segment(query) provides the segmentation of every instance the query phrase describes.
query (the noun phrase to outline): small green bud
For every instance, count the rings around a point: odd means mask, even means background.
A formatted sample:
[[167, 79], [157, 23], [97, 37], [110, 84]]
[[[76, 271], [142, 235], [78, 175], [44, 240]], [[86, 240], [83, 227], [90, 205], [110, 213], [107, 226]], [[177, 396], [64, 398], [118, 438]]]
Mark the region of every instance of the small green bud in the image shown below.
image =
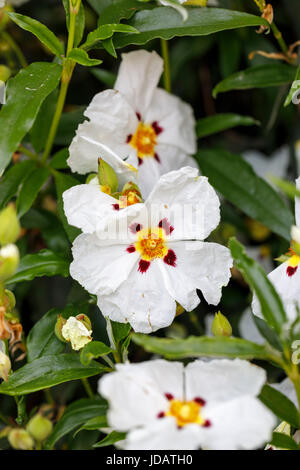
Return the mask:
[[34, 439], [38, 442], [42, 442], [51, 434], [53, 427], [53, 425], [51, 421], [40, 414], [39, 413], [37, 414], [31, 418], [26, 427], [26, 429]]
[[17, 215], [15, 208], [11, 203], [7, 207], [0, 212], [0, 241], [1, 245], [6, 245], [11, 243], [15, 243], [20, 234], [21, 230], [20, 224]]
[[66, 341], [62, 334], [62, 329], [65, 324], [66, 324], [67, 320], [65, 319], [60, 315], [58, 315], [56, 325], [55, 323], [55, 328], [54, 330], [55, 334], [60, 341], [65, 342], [67, 342]]
[[11, 362], [9, 358], [5, 353], [0, 350], [0, 377], [5, 381], [6, 381], [8, 380], [8, 376], [11, 370]]
[[98, 178], [101, 189], [105, 192], [109, 194], [114, 193], [118, 191], [119, 184], [117, 175], [111, 166], [102, 159], [100, 158], [98, 161], [99, 165], [98, 170]]
[[1, 8], [0, 6], [0, 30], [4, 30], [9, 22], [11, 21], [10, 17], [6, 14], [9, 12], [13, 12], [14, 11], [12, 7], [9, 5], [7, 5]]
[[135, 204], [144, 202], [143, 201], [142, 196], [139, 188], [136, 184], [132, 182], [127, 182], [124, 186], [120, 195], [119, 194], [120, 208], [122, 208]]
[[19, 252], [17, 246], [12, 244], [9, 244], [0, 249], [0, 282], [3, 282], [10, 278], [16, 271], [18, 267], [19, 261]]
[[4, 83], [9, 79], [11, 75], [11, 69], [4, 65], [0, 65], [0, 82], [4, 82]]
[[32, 438], [28, 432], [24, 429], [15, 429], [11, 430], [8, 436], [8, 440], [12, 447], [17, 450], [33, 450], [34, 444], [34, 442]]
[[12, 312], [15, 307], [16, 303], [15, 295], [10, 291], [6, 289], [4, 295], [4, 305], [6, 312]]
[[94, 181], [95, 177], [97, 180], [98, 176], [96, 173], [92, 173], [86, 178], [86, 182], [84, 183], [89, 184], [90, 184], [93, 179]]
[[182, 314], [182, 312], [183, 314], [185, 310], [177, 301], [176, 303], [176, 316], [178, 316]]
[[230, 337], [232, 334], [232, 328], [227, 318], [226, 318], [220, 311], [215, 314], [215, 317], [213, 321], [211, 329], [214, 336], [218, 337], [223, 336]]
[[92, 328], [92, 325], [90, 319], [87, 315], [83, 314], [80, 314], [75, 317], [75, 318], [79, 321], [89, 330], [93, 329]]

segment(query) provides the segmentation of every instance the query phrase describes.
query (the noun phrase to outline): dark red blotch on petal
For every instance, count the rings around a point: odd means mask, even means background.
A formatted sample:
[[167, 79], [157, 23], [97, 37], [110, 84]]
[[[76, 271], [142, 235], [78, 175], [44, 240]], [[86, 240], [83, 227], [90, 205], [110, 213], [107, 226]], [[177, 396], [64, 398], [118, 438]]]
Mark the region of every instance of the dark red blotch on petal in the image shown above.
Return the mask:
[[159, 222], [158, 226], [164, 230], [167, 235], [169, 235], [174, 231], [174, 227], [171, 225], [167, 219], [166, 217]]
[[204, 406], [206, 402], [205, 400], [200, 397], [195, 397], [194, 400], [196, 403], [202, 406]]
[[120, 209], [119, 203], [118, 205], [117, 203], [112, 205], [114, 210], [119, 211]]
[[163, 132], [163, 128], [158, 124], [158, 121], [154, 121], [152, 124], [152, 126], [156, 134], [157, 135], [158, 135]]
[[150, 261], [148, 261], [141, 259], [139, 262], [139, 266], [138, 271], [142, 273], [142, 274], [146, 272], [148, 269], [150, 265]]
[[136, 233], [140, 231], [140, 229], [141, 231], [143, 227], [142, 224], [136, 223], [134, 223], [130, 225], [130, 230], [132, 233]]
[[164, 417], [165, 415], [165, 413], [164, 412], [160, 412], [159, 414], [158, 412], [157, 418], [161, 418], [160, 419]]
[[138, 158], [138, 164], [139, 166], [143, 164], [143, 159], [139, 157]]
[[137, 110], [136, 115], [139, 121], [141, 121], [141, 115]]
[[203, 425], [203, 427], [210, 427], [211, 425], [211, 421], [210, 420], [206, 420]]
[[126, 250], [128, 253], [132, 253], [136, 251], [136, 248], [132, 245], [131, 245], [127, 247]]
[[177, 258], [175, 252], [173, 250], [169, 250], [167, 254], [163, 259], [165, 263], [171, 266], [176, 267], [176, 260]]
[[160, 158], [156, 152], [154, 155], [155, 160], [159, 163], [161, 163], [161, 162]]
[[165, 393], [165, 397], [168, 398], [166, 399], [170, 401], [174, 399], [174, 396], [170, 393]]
[[294, 267], [290, 266], [288, 266], [286, 271], [288, 276], [290, 277], [294, 275], [298, 268], [298, 266]]
[[127, 136], [126, 143], [129, 143], [130, 142], [132, 138], [132, 134], [130, 134]]

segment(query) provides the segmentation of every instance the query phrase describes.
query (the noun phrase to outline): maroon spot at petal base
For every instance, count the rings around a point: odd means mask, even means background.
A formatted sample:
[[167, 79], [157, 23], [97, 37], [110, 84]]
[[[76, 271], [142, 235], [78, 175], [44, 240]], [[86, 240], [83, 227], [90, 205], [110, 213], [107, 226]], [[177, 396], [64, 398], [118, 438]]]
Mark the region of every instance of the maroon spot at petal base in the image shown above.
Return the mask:
[[290, 266], [288, 266], [286, 271], [288, 276], [290, 277], [294, 275], [298, 268], [298, 266], [294, 267]]
[[131, 245], [127, 247], [126, 250], [128, 253], [132, 253], [136, 251], [135, 247], [132, 245]]
[[130, 134], [127, 136], [126, 143], [129, 143], [130, 142], [132, 138], [132, 134]]
[[136, 233], [142, 230], [143, 226], [142, 225], [137, 223], [134, 223], [130, 225], [130, 231], [135, 234]]
[[210, 427], [211, 425], [211, 421], [210, 420], [206, 420], [203, 425], [203, 427]]
[[164, 230], [167, 235], [169, 235], [173, 232], [174, 228], [169, 222], [167, 219], [168, 218], [165, 218], [161, 220], [158, 225], [160, 229], [161, 228], [164, 229]]
[[171, 266], [176, 267], [176, 260], [177, 258], [175, 252], [173, 250], [169, 250], [167, 254], [163, 259], [165, 263]]
[[165, 393], [165, 397], [168, 398], [166, 399], [170, 401], [174, 399], [174, 396], [173, 395], [169, 393]]
[[157, 418], [162, 418], [166, 415], [165, 414], [164, 412], [160, 412], [159, 414], [158, 412]]
[[194, 403], [195, 402], [200, 405], [203, 406], [205, 405], [206, 401], [203, 399], [199, 397], [195, 397], [194, 399]]
[[136, 115], [139, 121], [141, 121], [141, 114], [138, 112], [136, 112]]
[[159, 163], [161, 163], [161, 162], [160, 158], [156, 152], [154, 155], [155, 160]]
[[143, 164], [143, 159], [139, 157], [138, 158], [138, 164], [139, 166]]
[[142, 273], [142, 274], [146, 272], [148, 269], [150, 265], [150, 261], [148, 261], [141, 259], [139, 262], [139, 266], [138, 271]]
[[120, 209], [120, 208], [119, 204], [114, 204], [112, 205], [114, 210], [119, 211]]
[[152, 126], [156, 134], [157, 135], [159, 135], [162, 131], [163, 133], [163, 128], [160, 126], [159, 125], [157, 121], [154, 121], [152, 124]]

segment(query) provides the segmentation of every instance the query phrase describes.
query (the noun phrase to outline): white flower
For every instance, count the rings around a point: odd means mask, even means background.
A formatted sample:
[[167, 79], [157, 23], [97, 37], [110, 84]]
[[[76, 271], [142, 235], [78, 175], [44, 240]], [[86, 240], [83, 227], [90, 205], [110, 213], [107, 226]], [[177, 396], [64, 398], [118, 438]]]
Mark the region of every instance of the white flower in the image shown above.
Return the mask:
[[88, 330], [82, 322], [71, 316], [68, 319], [62, 328], [62, 335], [65, 340], [71, 342], [72, 349], [77, 350], [81, 349], [88, 343], [92, 340], [91, 335], [92, 331]]
[[[75, 211], [65, 206], [65, 212], [69, 222], [85, 231], [73, 242], [73, 261], [70, 267], [71, 276], [79, 282], [87, 291], [98, 296], [98, 305], [104, 316], [119, 322], [129, 322], [136, 331], [148, 333], [171, 324], [176, 312], [176, 301], [188, 311], [193, 310], [200, 302], [196, 290], [200, 289], [208, 303], [216, 305], [220, 302], [222, 287], [228, 284], [232, 262], [229, 250], [225, 247], [214, 243], [202, 242], [218, 224], [220, 219], [219, 202], [217, 195], [205, 177], [199, 177], [197, 169], [186, 167], [162, 176], [145, 203], [132, 205], [120, 211], [115, 210], [113, 217], [107, 219], [106, 227], [102, 224], [101, 192], [95, 193], [94, 198], [78, 191], [74, 201]], [[96, 187], [90, 185], [88, 189], [92, 192]], [[113, 231], [117, 224], [118, 230], [115, 234]]]
[[[300, 256], [292, 251], [291, 251], [287, 261], [283, 262], [268, 275], [269, 280], [272, 282], [276, 290], [281, 297], [289, 321], [294, 321], [297, 317], [297, 304], [300, 308], [300, 269], [298, 269], [300, 261]], [[253, 313], [261, 318], [261, 310], [259, 302], [256, 296], [254, 294], [252, 305]], [[300, 200], [296, 196], [295, 201], [295, 215], [297, 227], [300, 227]], [[296, 181], [297, 189], [300, 189], [300, 176]]]
[[114, 90], [107, 90], [96, 95], [85, 112], [85, 116], [89, 119], [78, 127], [77, 134], [70, 147], [70, 155], [68, 163], [72, 170], [81, 174], [97, 171], [99, 156], [111, 164], [106, 158], [110, 150], [135, 167], [139, 166], [139, 183], [143, 196], [147, 196], [161, 175], [169, 171], [178, 169], [186, 165], [194, 166], [194, 160], [190, 157], [196, 150], [195, 122], [191, 106], [185, 103], [178, 98], [157, 87], [158, 82], [163, 70], [163, 60], [154, 52], [150, 53], [144, 50], [139, 50], [122, 55], [122, 60]]
[[181, 363], [162, 360], [154, 360], [138, 364], [117, 365], [117, 371], [104, 376], [99, 382], [99, 393], [109, 401], [108, 422], [109, 426], [116, 430], [127, 433], [126, 439], [121, 443], [126, 450], [191, 450], [199, 448], [217, 450], [255, 449], [261, 446], [270, 439], [276, 420], [274, 416], [257, 398], [266, 379], [266, 371], [241, 359], [229, 360], [225, 359], [206, 362], [198, 360], [185, 367]]
[[[250, 164], [257, 175], [265, 180], [272, 185], [269, 178], [271, 175], [281, 179], [286, 177], [287, 172], [290, 160], [289, 149], [286, 145], [276, 151], [274, 154], [269, 157], [265, 156], [263, 153], [256, 151], [248, 151], [243, 154], [244, 159]], [[274, 186], [276, 190], [276, 186], [274, 185]]]

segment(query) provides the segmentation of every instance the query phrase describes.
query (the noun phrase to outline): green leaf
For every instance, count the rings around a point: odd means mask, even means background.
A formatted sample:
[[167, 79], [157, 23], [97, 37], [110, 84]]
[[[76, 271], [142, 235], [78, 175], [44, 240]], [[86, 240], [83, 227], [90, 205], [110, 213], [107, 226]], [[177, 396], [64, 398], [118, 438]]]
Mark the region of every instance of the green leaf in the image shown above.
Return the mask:
[[57, 63], [34, 63], [22, 70], [13, 78], [8, 81], [7, 92], [7, 100], [0, 113], [0, 128], [6, 131], [1, 135], [0, 146], [0, 171], [6, 168], [13, 154], [25, 135], [31, 128], [35, 120], [41, 105], [48, 95], [55, 89], [59, 82], [62, 69]]
[[58, 96], [58, 89], [55, 89], [45, 100], [42, 105], [32, 128], [30, 132], [30, 139], [32, 144], [34, 148], [37, 153], [42, 152], [45, 146], [46, 141], [48, 136], [54, 114], [56, 109]]
[[223, 114], [222, 113], [211, 116], [198, 120], [196, 128], [197, 136], [200, 138], [209, 136], [216, 133], [221, 132], [228, 129], [239, 126], [243, 126], [260, 125], [260, 122], [251, 117], [247, 116], [243, 116], [236, 114], [231, 113]]
[[63, 204], [62, 194], [68, 189], [80, 183], [70, 175], [61, 173], [55, 172], [55, 180], [57, 193], [58, 203], [58, 210], [60, 218], [70, 241], [73, 242], [74, 239], [80, 234], [80, 230], [75, 227], [69, 225], [66, 217], [64, 213]]
[[18, 196], [16, 206], [19, 217], [22, 217], [30, 208], [34, 202], [41, 188], [45, 183], [48, 179], [50, 175], [48, 168], [44, 167], [35, 168], [27, 177], [23, 183], [22, 187]]
[[280, 335], [283, 326], [287, 320], [286, 314], [284, 310], [282, 302], [273, 285], [269, 280], [261, 266], [247, 255], [242, 245], [235, 239], [231, 238], [229, 242], [229, 247], [236, 266], [241, 272], [251, 288], [256, 294], [260, 303], [262, 314], [268, 325], [274, 329]]
[[261, 335], [266, 339], [268, 343], [276, 349], [282, 352], [283, 349], [277, 335], [273, 329], [269, 327], [265, 321], [255, 315], [253, 315], [253, 319], [256, 326]]
[[92, 75], [94, 75], [97, 79], [108, 87], [111, 88], [113, 88], [116, 80], [116, 74], [113, 73], [107, 70], [101, 69], [102, 68], [98, 69], [95, 68], [91, 70]]
[[50, 162], [50, 166], [54, 169], [65, 169], [69, 168], [67, 162], [68, 157], [69, 159], [69, 149], [67, 148], [65, 148], [61, 150], [54, 154]]
[[[79, 12], [76, 16], [75, 33], [74, 42], [74, 47], [77, 47], [78, 45], [81, 41], [84, 33], [85, 25], [85, 13], [83, 5], [81, 1]], [[70, 15], [69, 0], [63, 0], [63, 4], [66, 12], [66, 22], [68, 31], [69, 31], [70, 17]]]
[[272, 440], [270, 444], [272, 446], [276, 447], [280, 449], [291, 450], [300, 450], [300, 448], [296, 442], [289, 436], [283, 433], [275, 432], [273, 432]]
[[0, 181], [0, 209], [2, 209], [10, 200], [17, 192], [20, 185], [26, 178], [31, 172], [35, 166], [35, 162], [27, 160], [25, 161], [19, 162], [14, 165], [6, 171], [4, 175]]
[[105, 8], [103, 8], [101, 12], [99, 10], [98, 12], [100, 16], [99, 19], [99, 25], [111, 24], [113, 23], [118, 24], [123, 19], [129, 19], [138, 11], [146, 9], [151, 9], [154, 7], [148, 2], [144, 2], [137, 0], [110, 0]]
[[112, 331], [115, 342], [117, 345], [126, 338], [129, 334], [131, 330], [131, 325], [128, 323], [121, 323], [113, 321], [111, 321]]
[[69, 273], [69, 262], [65, 259], [49, 250], [42, 250], [36, 254], [28, 254], [24, 256], [21, 260], [16, 274], [10, 278], [7, 282], [9, 284], [32, 280], [37, 277], [61, 275], [62, 276], [67, 277]]
[[28, 31], [35, 35], [52, 53], [60, 58], [64, 53], [64, 48], [62, 44], [52, 31], [48, 29], [45, 25], [34, 19], [17, 13], [12, 12], [7, 14], [16, 24], [24, 30]]
[[191, 336], [186, 339], [179, 339], [161, 338], [140, 334], [133, 334], [132, 339], [135, 343], [143, 347], [146, 351], [164, 356], [169, 359], [180, 359], [192, 357], [199, 357], [203, 356], [210, 357], [239, 357], [245, 359], [250, 359], [255, 358], [262, 359], [266, 359], [270, 358], [270, 354], [265, 346], [255, 344], [255, 343], [240, 338], [212, 337], [207, 337], [203, 336], [199, 337]]
[[79, 107], [79, 108], [67, 113], [63, 113], [60, 122], [57, 134], [55, 138], [55, 144], [69, 147], [70, 143], [74, 137], [79, 124], [83, 122], [85, 118], [83, 114], [85, 110], [85, 107]]
[[183, 22], [181, 17], [173, 8], [167, 7], [159, 7], [152, 10], [146, 10], [138, 12], [128, 23], [141, 33], [137, 35], [129, 34], [124, 34], [114, 38], [116, 48], [124, 47], [130, 44], [144, 44], [151, 40], [156, 38], [171, 39], [176, 36], [199, 36], [211, 34], [221, 31], [250, 26], [269, 25], [266, 21], [260, 17], [241, 12], [215, 8], [190, 8], [187, 21]]
[[270, 174], [269, 178], [277, 187], [289, 197], [293, 199], [296, 197], [300, 198], [300, 190], [298, 190], [295, 184], [276, 177]]
[[281, 421], [285, 421], [298, 429], [300, 424], [300, 420], [299, 413], [295, 405], [283, 394], [269, 385], [265, 385], [260, 393], [259, 398], [275, 415], [279, 417]]
[[80, 353], [80, 360], [83, 365], [88, 366], [92, 359], [96, 359], [105, 355], [107, 355], [112, 352], [112, 349], [106, 345], [102, 342], [98, 341], [93, 341], [84, 346]]
[[101, 41], [111, 38], [116, 32], [123, 33], [129, 33], [136, 34], [140, 32], [137, 29], [131, 26], [124, 24], [104, 24], [106, 25], [101, 25], [95, 30], [89, 33], [86, 42], [80, 47], [90, 49], [94, 47]]
[[88, 420], [88, 421], [75, 432], [74, 437], [81, 431], [84, 430], [91, 430], [89, 431], [95, 430], [99, 430], [99, 429], [108, 427], [107, 419], [105, 415], [101, 416], [97, 416]]
[[102, 44], [103, 48], [105, 49], [107, 53], [111, 55], [112, 57], [117, 58], [117, 54], [114, 46], [113, 39], [114, 38], [109, 38], [104, 40], [103, 39]]
[[68, 59], [71, 59], [77, 63], [84, 66], [96, 66], [101, 64], [102, 60], [95, 59], [91, 59], [88, 55], [87, 52], [82, 49], [76, 48], [75, 48], [68, 54]]
[[19, 369], [10, 376], [7, 382], [3, 382], [0, 386], [0, 393], [13, 396], [31, 393], [66, 382], [97, 375], [107, 370], [107, 368], [99, 363], [95, 362], [91, 363], [88, 367], [84, 367], [81, 363], [78, 355], [74, 353], [66, 354], [43, 356], [24, 366]]
[[107, 405], [105, 401], [99, 398], [93, 399], [82, 399], [74, 402], [67, 407], [63, 415], [54, 428], [52, 433], [46, 441], [45, 447], [49, 449], [53, 448], [57, 441], [70, 432], [73, 431], [87, 421], [93, 418], [98, 418], [106, 415]]
[[289, 105], [293, 100], [294, 96], [298, 103], [295, 104], [297, 104], [299, 103], [299, 99], [298, 97], [300, 93], [300, 64], [297, 69], [295, 78], [284, 104], [285, 107]]
[[242, 90], [254, 88], [261, 88], [274, 86], [278, 86], [292, 82], [296, 73], [296, 67], [279, 63], [274, 63], [272, 64], [267, 64], [258, 66], [254, 66], [242, 71], [237, 72], [221, 81], [213, 90], [213, 95], [215, 99], [219, 92], [225, 92], [233, 90]]
[[213, 149], [209, 150], [200, 150], [196, 157], [203, 174], [208, 177], [210, 182], [214, 187], [218, 191], [227, 199], [250, 217], [260, 222], [265, 225], [271, 230], [289, 241], [290, 239], [290, 229], [294, 222], [294, 218], [291, 212], [279, 195], [268, 183], [257, 175], [252, 168], [241, 156], [229, 153], [221, 149]]
[[125, 432], [121, 432], [113, 431], [109, 434], [103, 439], [97, 443], [93, 445], [94, 448], [98, 448], [110, 446], [115, 444], [115, 443], [125, 439], [126, 438], [126, 434]]

